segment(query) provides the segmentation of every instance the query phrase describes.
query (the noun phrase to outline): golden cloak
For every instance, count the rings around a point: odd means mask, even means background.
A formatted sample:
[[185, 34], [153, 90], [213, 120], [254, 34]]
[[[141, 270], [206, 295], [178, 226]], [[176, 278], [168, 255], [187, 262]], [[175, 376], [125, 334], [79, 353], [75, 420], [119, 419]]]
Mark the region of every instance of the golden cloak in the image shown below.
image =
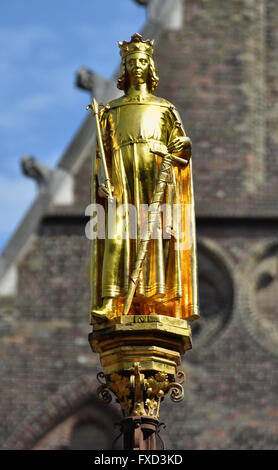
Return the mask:
[[[138, 243], [146, 214], [141, 210], [151, 204], [161, 158], [151, 151], [167, 152], [169, 142], [185, 134], [180, 118], [174, 106], [166, 100], [153, 96], [132, 98], [126, 95], [110, 102], [101, 110], [100, 121], [107, 164], [116, 202], [117, 214], [110, 228], [110, 238], [108, 237], [107, 220], [105, 238], [96, 238], [91, 241], [91, 309], [100, 308], [104, 297], [113, 297], [117, 314], [121, 315], [130, 275], [136, 258]], [[195, 217], [191, 159], [187, 167], [174, 165], [166, 188], [162, 214], [157, 224], [155, 236], [150, 242], [131, 309], [129, 314], [161, 314], [191, 320], [199, 318], [197, 283]], [[91, 192], [91, 203], [101, 204], [107, 217], [108, 207], [107, 200], [98, 196], [98, 186], [105, 181], [101, 161], [96, 150], [93, 160], [93, 166]], [[135, 226], [130, 224], [130, 213], [137, 214]], [[188, 157], [189, 150], [184, 150], [180, 157]], [[176, 209], [180, 217], [175, 217]]]

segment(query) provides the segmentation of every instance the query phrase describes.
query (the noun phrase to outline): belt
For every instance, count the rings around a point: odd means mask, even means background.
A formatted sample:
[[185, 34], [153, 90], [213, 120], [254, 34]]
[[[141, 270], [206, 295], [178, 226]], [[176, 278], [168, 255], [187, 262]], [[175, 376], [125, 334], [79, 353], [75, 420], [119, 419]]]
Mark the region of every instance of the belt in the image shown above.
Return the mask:
[[114, 145], [113, 147], [113, 151], [119, 150], [123, 147], [130, 145], [143, 143], [149, 145], [150, 151], [160, 151], [164, 153], [167, 153], [167, 146], [161, 142], [153, 139], [147, 139], [149, 140], [143, 139], [137, 139], [135, 140], [130, 140], [126, 142], [124, 142], [118, 145]]

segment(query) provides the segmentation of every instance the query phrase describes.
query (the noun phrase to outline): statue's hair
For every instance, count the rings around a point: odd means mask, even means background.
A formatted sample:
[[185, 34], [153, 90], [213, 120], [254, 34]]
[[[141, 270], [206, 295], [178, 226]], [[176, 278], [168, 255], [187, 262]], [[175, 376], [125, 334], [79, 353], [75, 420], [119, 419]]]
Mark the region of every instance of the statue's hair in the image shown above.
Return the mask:
[[[150, 57], [148, 57], [149, 63], [149, 72], [148, 76], [147, 83], [148, 90], [150, 93], [154, 91], [158, 84], [159, 78], [157, 74], [155, 65], [153, 59]], [[121, 75], [118, 80], [117, 85], [118, 88], [126, 93], [127, 93], [129, 86], [129, 80], [126, 68], [126, 58], [122, 58], [121, 69]]]

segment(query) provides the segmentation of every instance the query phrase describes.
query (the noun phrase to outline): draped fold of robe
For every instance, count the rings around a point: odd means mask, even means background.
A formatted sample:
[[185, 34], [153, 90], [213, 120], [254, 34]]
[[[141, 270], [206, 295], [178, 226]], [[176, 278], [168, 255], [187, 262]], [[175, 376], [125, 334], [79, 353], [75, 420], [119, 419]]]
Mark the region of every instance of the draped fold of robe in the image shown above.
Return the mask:
[[[179, 116], [173, 105], [164, 99], [150, 95], [146, 100], [135, 100], [125, 96], [110, 102], [101, 110], [100, 121], [107, 164], [111, 182], [114, 189], [116, 216], [110, 220], [108, 234], [108, 200], [98, 197], [98, 186], [105, 181], [102, 164], [97, 151], [93, 159], [91, 202], [103, 205], [106, 217], [105, 238], [92, 239], [91, 252], [91, 309], [101, 307], [104, 296], [114, 298], [117, 315], [121, 315], [124, 300], [128, 289], [129, 279], [135, 260], [141, 234], [147, 218], [147, 208], [151, 205], [161, 158], [152, 151], [167, 152], [167, 145], [177, 137], [186, 135]], [[190, 320], [199, 318], [197, 283], [195, 217], [192, 175], [192, 165], [191, 160], [187, 166], [173, 165], [171, 171], [159, 217], [146, 255], [130, 313], [146, 314], [151, 313], [162, 314]], [[186, 158], [191, 149], [185, 150], [178, 156]]]

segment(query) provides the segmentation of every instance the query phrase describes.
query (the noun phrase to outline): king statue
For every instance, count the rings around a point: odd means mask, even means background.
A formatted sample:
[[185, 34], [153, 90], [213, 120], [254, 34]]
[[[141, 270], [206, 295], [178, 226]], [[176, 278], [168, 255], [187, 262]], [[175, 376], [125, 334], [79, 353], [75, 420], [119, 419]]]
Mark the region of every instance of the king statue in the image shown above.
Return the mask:
[[[117, 87], [125, 94], [103, 106], [99, 113], [97, 107], [89, 106], [96, 112], [98, 137], [93, 164], [91, 195], [91, 202], [102, 208], [105, 215], [105, 236], [92, 237], [91, 262], [91, 324], [107, 321], [121, 315], [163, 315], [191, 321], [199, 317], [197, 286], [196, 239], [191, 153], [191, 142], [184, 130], [178, 112], [170, 102], [153, 94], [159, 82], [153, 58], [153, 41], [143, 40], [141, 35], [135, 33], [129, 42], [118, 42], [122, 59], [121, 72]], [[113, 205], [116, 215], [111, 218], [109, 228], [109, 209]]]

